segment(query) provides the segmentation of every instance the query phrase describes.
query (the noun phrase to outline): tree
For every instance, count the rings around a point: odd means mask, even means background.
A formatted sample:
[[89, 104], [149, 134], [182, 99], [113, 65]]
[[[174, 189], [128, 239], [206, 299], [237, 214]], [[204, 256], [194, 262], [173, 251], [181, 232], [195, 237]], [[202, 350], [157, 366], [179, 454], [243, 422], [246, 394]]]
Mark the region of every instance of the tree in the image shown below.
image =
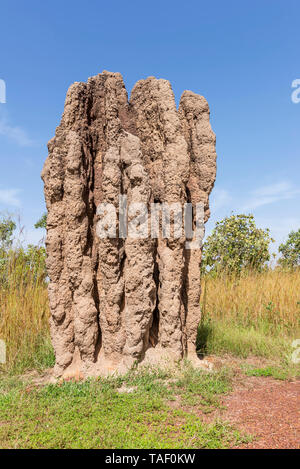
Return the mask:
[[38, 220], [34, 226], [37, 230], [39, 228], [46, 229], [47, 223], [47, 213], [44, 213], [40, 219]]
[[295, 267], [300, 266], [300, 227], [297, 231], [293, 231], [289, 233], [287, 241], [279, 246], [279, 253], [283, 256], [279, 260], [279, 264], [285, 267], [291, 267], [291, 268]]
[[203, 262], [202, 267], [204, 271], [225, 271], [229, 273], [239, 273], [242, 269], [249, 268], [257, 270], [261, 270], [266, 263], [270, 258], [269, 247], [270, 243], [274, 241], [270, 236], [269, 229], [261, 229], [256, 227], [254, 216], [241, 214], [237, 215], [232, 214], [230, 217], [227, 217], [217, 223], [212, 233], [204, 244], [203, 251]]
[[6, 217], [1, 217], [0, 220], [0, 251], [5, 251], [5, 252], [12, 246], [14, 229], [15, 230], [16, 229], [16, 225], [15, 223], [10, 216]]

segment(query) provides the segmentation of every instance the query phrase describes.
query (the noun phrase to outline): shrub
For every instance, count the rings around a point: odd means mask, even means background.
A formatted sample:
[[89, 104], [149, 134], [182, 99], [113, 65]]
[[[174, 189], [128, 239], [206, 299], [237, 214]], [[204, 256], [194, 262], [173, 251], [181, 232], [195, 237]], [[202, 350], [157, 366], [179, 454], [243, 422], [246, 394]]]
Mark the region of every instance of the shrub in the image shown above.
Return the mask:
[[297, 232], [293, 231], [288, 235], [288, 240], [284, 243], [279, 246], [279, 253], [283, 256], [279, 260], [279, 264], [284, 267], [288, 267], [292, 268], [300, 266], [300, 227]]
[[206, 270], [231, 273], [237, 273], [246, 268], [260, 271], [270, 259], [269, 247], [270, 243], [274, 241], [270, 236], [269, 229], [261, 229], [256, 227], [255, 221], [253, 215], [248, 215], [241, 214], [237, 215], [232, 215], [216, 223], [216, 225], [212, 233], [204, 244], [203, 253], [203, 263], [202, 267], [205, 272]]

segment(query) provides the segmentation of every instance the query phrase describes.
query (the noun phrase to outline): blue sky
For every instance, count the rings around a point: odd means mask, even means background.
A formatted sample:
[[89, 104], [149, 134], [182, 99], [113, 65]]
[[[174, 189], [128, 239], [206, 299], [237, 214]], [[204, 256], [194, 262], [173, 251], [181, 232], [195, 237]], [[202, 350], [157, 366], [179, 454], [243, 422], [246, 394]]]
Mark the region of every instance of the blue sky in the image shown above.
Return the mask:
[[1, 43], [0, 78], [6, 82], [6, 104], [0, 104], [0, 211], [19, 214], [25, 227], [26, 241], [38, 241], [42, 234], [32, 226], [44, 211], [43, 189], [40, 174], [47, 152], [46, 143], [53, 136], [61, 116], [67, 89], [73, 81], [86, 81], [88, 77], [105, 70], [122, 72], [128, 92], [137, 80], [152, 75], [170, 80], [178, 103], [182, 90], [189, 89], [205, 96], [211, 108], [211, 124], [217, 136], [218, 169], [217, 180], [211, 198], [212, 217], [207, 226], [208, 233], [217, 221], [232, 211], [254, 213], [258, 226], [270, 228], [277, 244], [286, 238], [289, 231], [300, 227], [300, 150], [299, 141], [300, 103], [296, 104], [291, 101], [292, 81], [300, 77], [299, 48], [300, 39], [299, 16], [299, 0], [188, 1], [114, 2], [65, 0], [61, 1], [14, 1], [0, 3], [1, 20], [0, 39]]

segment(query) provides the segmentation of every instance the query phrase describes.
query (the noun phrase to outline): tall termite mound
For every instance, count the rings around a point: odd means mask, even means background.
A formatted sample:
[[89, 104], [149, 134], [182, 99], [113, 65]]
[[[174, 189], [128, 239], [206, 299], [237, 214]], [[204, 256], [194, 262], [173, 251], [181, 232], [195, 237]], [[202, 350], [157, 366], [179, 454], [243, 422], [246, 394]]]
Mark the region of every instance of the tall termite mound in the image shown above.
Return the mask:
[[200, 275], [201, 249], [186, 249], [186, 236], [176, 237], [172, 231], [169, 237], [135, 239], [130, 237], [100, 238], [96, 231], [98, 219], [97, 208], [101, 203], [112, 203], [119, 213], [119, 194], [127, 195], [127, 207], [133, 202], [142, 202], [148, 206], [150, 219], [150, 204], [197, 203], [204, 203], [205, 222], [209, 216], [208, 198], [215, 180], [216, 167], [215, 137], [209, 122], [209, 106], [204, 98], [190, 91], [184, 91], [177, 111], [171, 86], [168, 81], [152, 77], [136, 82], [129, 101], [121, 74], [106, 71], [82, 83], [76, 82], [68, 90], [62, 120], [48, 146], [49, 152], [42, 174], [48, 213], [46, 241], [52, 340], [56, 357], [55, 375], [63, 377], [78, 372], [84, 376], [124, 370], [140, 361], [152, 363], [164, 357], [168, 360], [177, 360], [185, 356], [195, 359], [197, 327], [200, 319]]

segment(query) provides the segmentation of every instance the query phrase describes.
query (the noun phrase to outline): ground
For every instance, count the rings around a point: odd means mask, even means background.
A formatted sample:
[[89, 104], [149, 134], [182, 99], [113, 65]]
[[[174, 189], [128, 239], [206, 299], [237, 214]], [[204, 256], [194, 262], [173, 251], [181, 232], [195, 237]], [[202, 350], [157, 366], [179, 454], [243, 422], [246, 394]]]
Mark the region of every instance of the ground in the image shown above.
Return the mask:
[[262, 449], [268, 448], [277, 449], [300, 449], [300, 380], [276, 380], [271, 377], [253, 376], [249, 377], [241, 374], [234, 379], [233, 391], [221, 398], [221, 409], [216, 409], [208, 418], [202, 414], [202, 419], [206, 421], [211, 421], [217, 418], [227, 421], [242, 432], [252, 436], [251, 441], [233, 447], [235, 448]]
[[256, 437], [252, 442], [240, 445], [239, 448], [286, 448], [284, 449], [300, 448], [300, 382], [280, 382], [276, 381], [271, 378], [255, 377], [249, 377], [244, 381], [242, 385], [236, 387], [233, 393], [225, 397], [222, 402], [226, 409], [222, 416], [241, 430]]
[[207, 358], [213, 364], [214, 372], [193, 369], [188, 363], [169, 370], [135, 370], [122, 377], [76, 382], [72, 381], [48, 385], [49, 373], [30, 372], [20, 377], [2, 377], [0, 384], [0, 448], [172, 448], [300, 448], [299, 412], [300, 408], [300, 383], [295, 374], [288, 375], [275, 364], [262, 359], [253, 358], [243, 359], [211, 356]]

